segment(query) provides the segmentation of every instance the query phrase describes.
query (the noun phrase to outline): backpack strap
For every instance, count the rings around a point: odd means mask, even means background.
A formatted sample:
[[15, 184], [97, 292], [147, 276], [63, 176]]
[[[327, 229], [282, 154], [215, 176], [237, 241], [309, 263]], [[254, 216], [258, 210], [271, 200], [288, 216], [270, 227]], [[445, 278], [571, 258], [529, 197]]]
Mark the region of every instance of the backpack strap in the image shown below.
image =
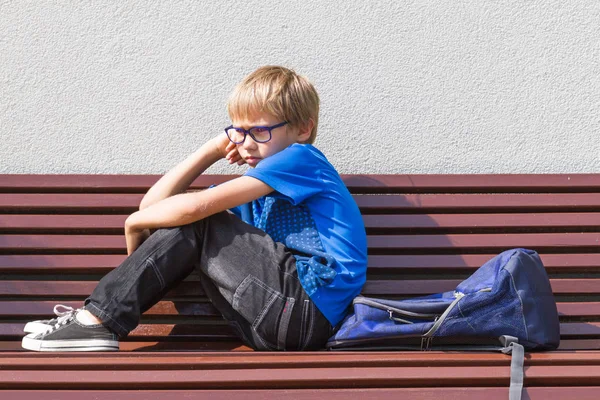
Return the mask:
[[499, 339], [505, 347], [500, 350], [506, 354], [512, 354], [511, 359], [510, 383], [509, 396], [509, 400], [521, 400], [524, 377], [524, 347], [519, 343], [517, 338], [510, 336], [501, 336]]

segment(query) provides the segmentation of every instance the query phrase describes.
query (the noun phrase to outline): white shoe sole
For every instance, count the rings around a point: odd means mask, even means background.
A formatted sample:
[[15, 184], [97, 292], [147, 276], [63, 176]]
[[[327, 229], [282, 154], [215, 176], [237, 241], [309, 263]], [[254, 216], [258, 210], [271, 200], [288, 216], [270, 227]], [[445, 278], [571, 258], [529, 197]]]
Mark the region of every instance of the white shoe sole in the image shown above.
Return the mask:
[[119, 342], [111, 340], [92, 339], [88, 340], [57, 340], [49, 341], [39, 340], [34, 338], [33, 335], [26, 335], [22, 341], [22, 346], [24, 349], [36, 351], [72, 351], [76, 352], [87, 351], [119, 351]]

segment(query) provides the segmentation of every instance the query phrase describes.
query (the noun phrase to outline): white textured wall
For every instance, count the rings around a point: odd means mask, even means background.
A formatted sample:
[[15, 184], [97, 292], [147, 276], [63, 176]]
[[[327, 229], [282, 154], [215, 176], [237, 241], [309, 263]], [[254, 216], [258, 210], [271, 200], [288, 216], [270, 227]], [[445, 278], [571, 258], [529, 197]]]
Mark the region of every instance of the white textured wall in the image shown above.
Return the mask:
[[[229, 123], [224, 102], [237, 81], [262, 64], [283, 64], [311, 78], [322, 97], [320, 133], [316, 143], [342, 173], [453, 173], [600, 172], [600, 1], [506, 1], [341, 1], [309, 0], [289, 2], [258, 0], [232, 1], [155, 1], [138, 0], [106, 1], [0, 1], [0, 173], [164, 173]], [[219, 163], [208, 171], [215, 173], [232, 173], [243, 170]]]

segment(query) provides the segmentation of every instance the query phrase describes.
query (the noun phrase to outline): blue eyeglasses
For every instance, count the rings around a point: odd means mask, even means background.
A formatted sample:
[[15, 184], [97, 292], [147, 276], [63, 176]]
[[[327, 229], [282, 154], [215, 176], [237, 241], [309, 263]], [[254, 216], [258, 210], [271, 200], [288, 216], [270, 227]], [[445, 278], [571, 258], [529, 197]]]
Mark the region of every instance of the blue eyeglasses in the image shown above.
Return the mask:
[[248, 130], [242, 128], [231, 126], [225, 128], [225, 132], [232, 143], [236, 144], [240, 144], [245, 141], [246, 135], [250, 135], [255, 142], [261, 143], [265, 143], [271, 140], [272, 135], [271, 131], [289, 123], [285, 121], [278, 124], [271, 126], [257, 126], [253, 127]]

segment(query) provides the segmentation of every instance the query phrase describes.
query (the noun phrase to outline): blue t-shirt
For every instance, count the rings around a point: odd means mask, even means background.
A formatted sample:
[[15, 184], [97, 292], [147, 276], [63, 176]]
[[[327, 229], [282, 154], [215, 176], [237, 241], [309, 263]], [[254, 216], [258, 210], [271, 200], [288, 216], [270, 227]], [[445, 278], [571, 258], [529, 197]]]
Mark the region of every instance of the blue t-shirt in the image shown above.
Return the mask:
[[266, 232], [274, 240], [282, 243], [294, 254], [299, 278], [307, 294], [333, 326], [341, 321], [354, 297], [359, 294], [366, 280], [367, 249], [365, 228], [359, 209], [337, 172], [322, 153], [311, 144], [295, 144], [259, 162], [255, 168], [247, 170], [244, 175], [259, 179], [274, 189], [273, 193], [231, 210], [246, 222]]

